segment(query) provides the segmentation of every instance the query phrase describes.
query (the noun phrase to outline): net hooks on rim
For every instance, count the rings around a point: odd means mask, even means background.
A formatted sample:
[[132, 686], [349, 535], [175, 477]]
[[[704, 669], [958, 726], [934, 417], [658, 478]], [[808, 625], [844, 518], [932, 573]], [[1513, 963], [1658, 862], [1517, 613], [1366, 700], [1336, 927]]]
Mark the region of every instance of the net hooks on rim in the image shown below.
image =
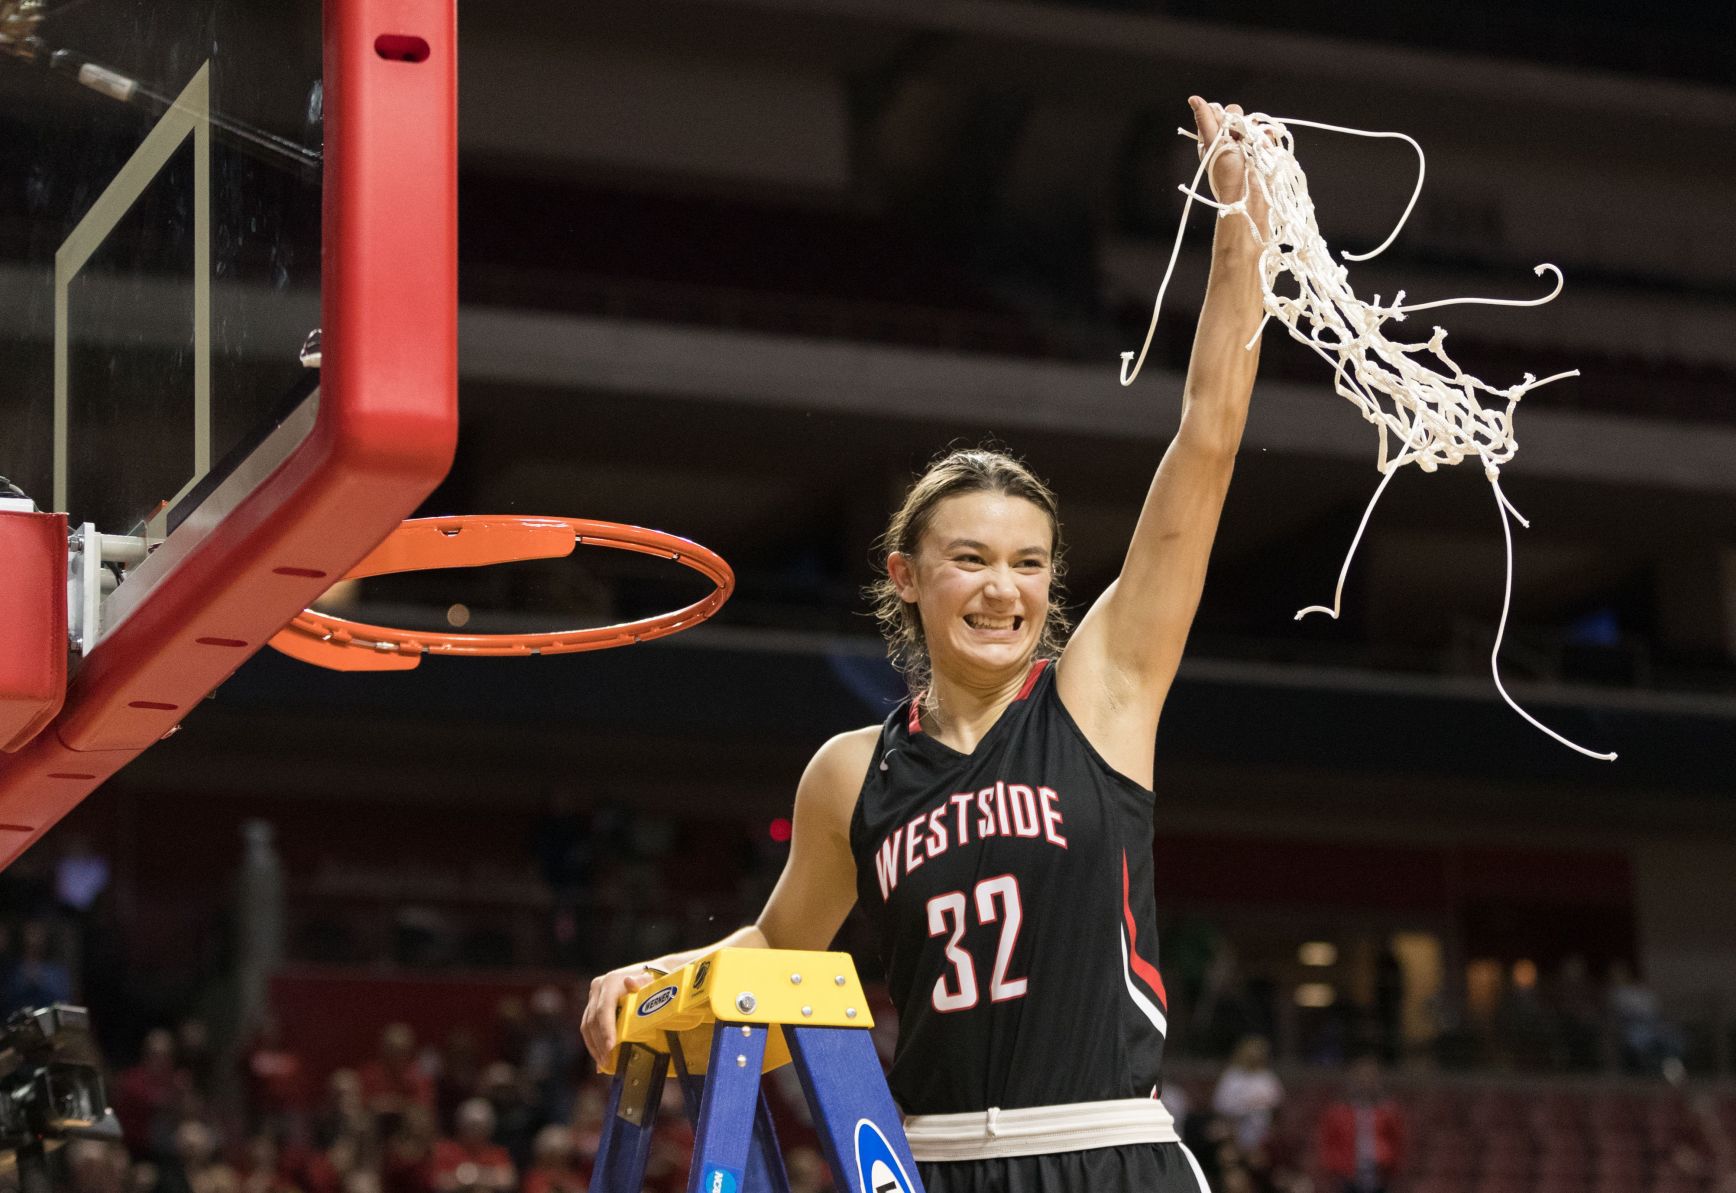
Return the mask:
[[425, 654], [483, 657], [522, 657], [608, 649], [663, 637], [693, 627], [713, 615], [729, 598], [736, 584], [732, 568], [714, 552], [685, 538], [648, 528], [585, 519], [511, 515], [466, 515], [405, 521], [342, 578], [346, 580], [411, 571], [483, 566], [534, 559], [567, 557], [578, 545], [609, 547], [667, 559], [699, 572], [716, 586], [710, 594], [682, 608], [649, 618], [586, 629], [530, 633], [473, 634], [398, 629], [359, 622], [307, 608], [270, 640], [270, 646], [298, 660], [341, 671], [411, 670]]

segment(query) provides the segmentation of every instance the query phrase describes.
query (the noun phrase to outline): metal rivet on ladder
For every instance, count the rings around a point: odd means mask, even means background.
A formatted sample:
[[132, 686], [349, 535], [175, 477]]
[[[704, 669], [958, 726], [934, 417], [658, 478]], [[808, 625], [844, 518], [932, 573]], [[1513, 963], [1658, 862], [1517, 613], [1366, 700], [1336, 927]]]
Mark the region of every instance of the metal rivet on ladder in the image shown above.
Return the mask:
[[736, 998], [736, 1005], [739, 1011], [745, 1014], [751, 1014], [757, 1006], [757, 999], [749, 992], [743, 992]]
[[740, 1028], [742, 1036], [746, 1037], [751, 1035], [751, 1028], [745, 1025]]
[[801, 1014], [805, 1017], [810, 1017], [812, 1014], [812, 1006], [803, 1006], [801, 1009]]
[[852, 1008], [847, 1008], [845, 1013], [847, 1018], [855, 1018], [857, 1014], [856, 1008], [850, 1007]]
[[802, 982], [802, 976], [798, 973], [792, 973], [790, 979], [790, 980], [793, 985], [800, 985]]
[[837, 975], [834, 980], [835, 985], [841, 987], [846, 984], [846, 979], [844, 975]]
[[738, 1055], [737, 1062], [738, 1068], [745, 1068], [747, 1063], [745, 1055]]

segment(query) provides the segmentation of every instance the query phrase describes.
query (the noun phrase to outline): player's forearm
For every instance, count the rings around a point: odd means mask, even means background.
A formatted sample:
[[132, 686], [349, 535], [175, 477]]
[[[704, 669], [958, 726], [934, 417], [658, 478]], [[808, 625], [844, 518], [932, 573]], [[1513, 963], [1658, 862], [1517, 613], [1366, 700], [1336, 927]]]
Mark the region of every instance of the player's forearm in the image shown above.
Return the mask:
[[1262, 294], [1257, 269], [1259, 249], [1245, 223], [1237, 216], [1221, 221], [1213, 246], [1210, 275], [1188, 368], [1180, 437], [1206, 449], [1233, 456], [1240, 442], [1258, 364], [1260, 346], [1247, 347], [1262, 319]]
[[740, 928], [714, 943], [690, 950], [669, 953], [646, 963], [647, 967], [669, 973], [720, 949], [733, 947], [760, 948], [770, 947], [761, 929], [757, 925], [751, 924]]

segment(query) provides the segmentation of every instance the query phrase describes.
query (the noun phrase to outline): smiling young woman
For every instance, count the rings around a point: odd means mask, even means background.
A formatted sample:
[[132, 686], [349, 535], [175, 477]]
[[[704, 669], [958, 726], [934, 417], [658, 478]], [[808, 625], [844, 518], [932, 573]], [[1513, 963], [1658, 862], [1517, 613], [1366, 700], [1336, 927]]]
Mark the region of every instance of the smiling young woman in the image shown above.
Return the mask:
[[[955, 648], [963, 643], [1000, 644], [1017, 648], [984, 661], [994, 675], [1004, 679], [1009, 667], [1022, 668], [1035, 654], [1058, 658], [1071, 628], [1064, 607], [1064, 550], [1057, 502], [1052, 492], [1017, 460], [992, 450], [956, 451], [933, 463], [911, 488], [878, 544], [886, 571], [869, 592], [893, 659], [931, 715], [938, 715], [940, 699], [932, 686], [936, 650], [947, 661], [943, 675], [963, 677], [971, 667]], [[943, 607], [949, 598], [964, 602], [953, 610]], [[925, 626], [936, 627], [933, 646]]]
[[[1259, 352], [1245, 349], [1262, 316], [1255, 244], [1244, 220], [1219, 222], [1207, 291], [1184, 389], [1182, 422], [1153, 479], [1120, 574], [1070, 635], [1062, 606], [1063, 544], [1055, 496], [1015, 458], [985, 449], [951, 452], [915, 482], [881, 540], [885, 574], [873, 591], [878, 618], [912, 694], [884, 723], [837, 736], [819, 748], [797, 787], [789, 861], [757, 922], [703, 948], [617, 969], [594, 980], [582, 1030], [594, 1057], [613, 1049], [615, 1011], [624, 994], [718, 946], [825, 949], [858, 903], [876, 926], [901, 1029], [889, 1080], [930, 1193], [1195, 1193], [1205, 1182], [1157, 1100], [1168, 1003], [1157, 967], [1152, 862], [1155, 732], [1197, 605], [1248, 407]], [[1239, 155], [1220, 154], [1210, 172], [1219, 199], [1240, 199], [1246, 188]], [[1218, 133], [1218, 114], [1198, 97], [1189, 100], [1205, 144]]]

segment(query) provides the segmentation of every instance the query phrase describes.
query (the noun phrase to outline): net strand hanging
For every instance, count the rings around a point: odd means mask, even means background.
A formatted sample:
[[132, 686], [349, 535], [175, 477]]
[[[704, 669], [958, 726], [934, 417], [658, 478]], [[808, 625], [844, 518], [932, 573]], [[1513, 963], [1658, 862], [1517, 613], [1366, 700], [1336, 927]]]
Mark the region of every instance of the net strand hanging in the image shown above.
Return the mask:
[[[1246, 348], [1256, 345], [1268, 321], [1275, 319], [1332, 367], [1335, 392], [1352, 402], [1379, 431], [1377, 466], [1382, 475], [1353, 538], [1339, 574], [1331, 606], [1315, 605], [1298, 611], [1297, 620], [1313, 612], [1339, 617], [1346, 578], [1374, 509], [1397, 470], [1410, 463], [1427, 473], [1474, 458], [1480, 461], [1496, 500], [1507, 553], [1502, 611], [1489, 661], [1498, 693], [1522, 718], [1561, 744], [1594, 759], [1613, 760], [1616, 754], [1596, 752], [1570, 741], [1516, 704], [1500, 677], [1499, 656], [1510, 612], [1513, 578], [1512, 520], [1530, 526], [1501, 490], [1500, 469], [1518, 451], [1512, 425], [1515, 406], [1530, 390], [1578, 374], [1576, 369], [1540, 379], [1528, 372], [1518, 384], [1496, 388], [1464, 372], [1445, 351], [1446, 330], [1436, 325], [1426, 341], [1391, 340], [1382, 328], [1415, 312], [1462, 304], [1527, 307], [1550, 303], [1563, 289], [1562, 271], [1550, 263], [1535, 266], [1536, 275], [1554, 274], [1553, 290], [1534, 300], [1462, 297], [1406, 305], [1403, 289], [1387, 305], [1379, 294], [1366, 303], [1350, 287], [1346, 266], [1336, 261], [1319, 231], [1305, 175], [1296, 159], [1290, 125], [1363, 137], [1403, 140], [1417, 152], [1416, 184], [1402, 215], [1380, 246], [1364, 253], [1341, 252], [1342, 261], [1359, 262], [1381, 255], [1400, 234], [1420, 195], [1427, 167], [1421, 145], [1404, 133], [1363, 130], [1299, 119], [1229, 112], [1214, 104], [1220, 129], [1203, 151], [1193, 182], [1178, 187], [1187, 197], [1141, 350], [1121, 353], [1121, 385], [1131, 385], [1146, 361], [1194, 201], [1216, 209], [1220, 218], [1246, 219], [1261, 250], [1258, 265], [1265, 314]], [[1247, 181], [1240, 199], [1220, 203], [1199, 187], [1213, 161], [1223, 152], [1240, 152]], [[1247, 207], [1252, 186], [1266, 202], [1269, 227], [1260, 228]], [[1286, 275], [1296, 293], [1280, 294], [1277, 288]], [[1198, 142], [1198, 135], [1180, 128], [1178, 133]]]

